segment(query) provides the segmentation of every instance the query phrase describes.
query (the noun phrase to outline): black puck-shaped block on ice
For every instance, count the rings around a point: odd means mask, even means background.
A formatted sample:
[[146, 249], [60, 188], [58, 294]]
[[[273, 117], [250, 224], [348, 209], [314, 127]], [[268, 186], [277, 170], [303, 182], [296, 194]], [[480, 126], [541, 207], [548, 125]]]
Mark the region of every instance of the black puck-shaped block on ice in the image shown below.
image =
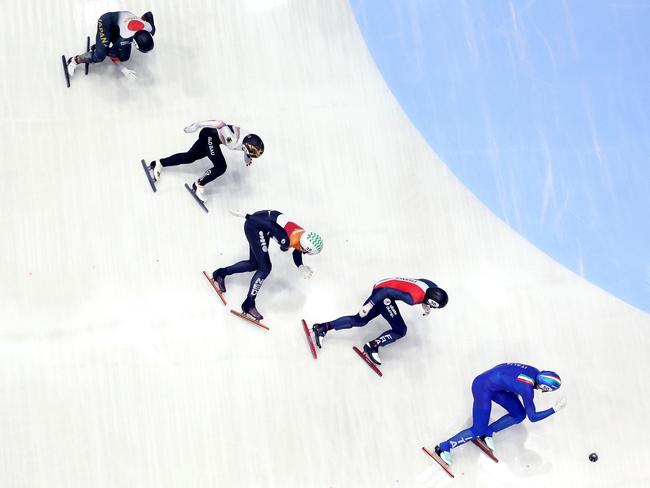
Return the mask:
[[598, 459], [598, 455], [595, 453], [591, 453], [589, 456], [589, 460], [592, 462], [596, 462]]

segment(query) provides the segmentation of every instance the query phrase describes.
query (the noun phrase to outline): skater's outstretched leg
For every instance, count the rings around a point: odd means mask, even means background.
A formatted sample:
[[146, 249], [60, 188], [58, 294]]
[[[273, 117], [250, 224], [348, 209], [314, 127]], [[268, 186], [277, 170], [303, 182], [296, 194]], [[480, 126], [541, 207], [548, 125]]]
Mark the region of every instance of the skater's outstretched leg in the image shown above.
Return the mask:
[[328, 322], [314, 324], [313, 329], [315, 336], [315, 341], [319, 348], [322, 348], [322, 341], [329, 330], [341, 330], [356, 327], [363, 327], [371, 320], [378, 316], [380, 313], [379, 307], [373, 307], [372, 296], [364, 302], [360, 312], [354, 315], [343, 316]]
[[202, 141], [200, 136], [187, 152], [177, 153], [165, 158], [160, 158], [160, 162], [161, 166], [166, 167], [192, 163], [206, 156], [207, 154], [204, 141]]

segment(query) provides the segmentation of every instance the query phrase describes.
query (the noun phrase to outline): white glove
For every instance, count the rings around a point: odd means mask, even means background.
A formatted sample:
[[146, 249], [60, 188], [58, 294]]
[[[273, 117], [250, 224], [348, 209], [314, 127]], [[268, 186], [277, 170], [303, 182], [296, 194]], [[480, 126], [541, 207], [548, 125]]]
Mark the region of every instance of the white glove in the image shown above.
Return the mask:
[[184, 132], [187, 133], [191, 133], [195, 132], [198, 128], [197, 124], [195, 123], [192, 124], [184, 128]]
[[298, 269], [302, 273], [302, 277], [305, 279], [311, 279], [313, 275], [313, 271], [310, 267], [305, 265], [301, 265]]
[[129, 69], [122, 65], [120, 65], [120, 70], [123, 75], [130, 81], [135, 81], [136, 79], [136, 75], [135, 71]]
[[250, 166], [252, 163], [252, 158], [247, 154], [245, 154], [244, 157], [244, 162], [246, 166]]
[[431, 308], [427, 303], [422, 303], [423, 315], [424, 316], [426, 316], [430, 314]]
[[[232, 215], [236, 217], [240, 217], [244, 218], [246, 217], [246, 213], [240, 210], [232, 210], [232, 209], [228, 211]], [[187, 133], [187, 130], [186, 131]]]
[[363, 318], [364, 317], [368, 315], [373, 306], [373, 302], [369, 302], [364, 305], [361, 308], [359, 312], [359, 316]]
[[567, 401], [565, 397], [561, 397], [556, 403], [554, 407], [553, 408], [556, 413], [563, 409], [566, 405]]

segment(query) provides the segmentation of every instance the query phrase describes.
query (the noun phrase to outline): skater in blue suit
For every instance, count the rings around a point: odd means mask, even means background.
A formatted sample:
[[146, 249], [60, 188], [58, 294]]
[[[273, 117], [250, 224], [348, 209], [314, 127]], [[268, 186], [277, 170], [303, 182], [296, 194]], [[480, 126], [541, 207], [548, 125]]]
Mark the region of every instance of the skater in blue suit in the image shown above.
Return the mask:
[[[468, 442], [480, 438], [489, 449], [494, 451], [495, 447], [491, 436], [495, 433], [522, 422], [527, 416], [533, 423], [545, 419], [563, 408], [566, 404], [566, 399], [560, 398], [554, 407], [543, 411], [537, 411], [534, 404], [534, 390], [537, 389], [543, 392], [554, 391], [561, 387], [561, 380], [559, 375], [551, 371], [541, 371], [531, 366], [518, 363], [505, 363], [496, 366], [476, 377], [472, 384], [472, 393], [474, 398], [473, 411], [473, 425], [435, 447], [436, 453], [447, 465], [451, 464], [451, 449]], [[489, 425], [491, 402], [495, 402], [502, 406], [508, 413]]]
[[280, 249], [285, 252], [291, 249], [294, 263], [305, 279], [310, 279], [313, 273], [310, 267], [303, 264], [303, 254], [315, 255], [321, 252], [323, 248], [323, 238], [315, 232], [308, 232], [277, 210], [263, 210], [250, 214], [230, 211], [235, 215], [245, 217], [244, 231], [249, 247], [249, 258], [226, 267], [220, 268], [214, 271], [212, 276], [221, 294], [226, 292], [225, 280], [228, 276], [241, 273], [254, 272], [246, 299], [242, 304], [242, 312], [258, 321], [264, 319], [256, 307], [256, 299], [263, 283], [270, 273], [272, 268], [268, 247], [272, 238], [280, 245]]
[[448, 302], [447, 292], [428, 279], [419, 279], [396, 277], [382, 280], [374, 285], [371, 295], [364, 303], [359, 312], [355, 315], [344, 316], [329, 322], [314, 324], [312, 328], [317, 346], [321, 349], [324, 338], [328, 331], [348, 329], [354, 327], [362, 327], [380, 315], [389, 323], [391, 329], [383, 333], [378, 337], [364, 345], [364, 351], [371, 361], [380, 366], [379, 348], [391, 344], [405, 336], [407, 332], [407, 327], [401, 315], [396, 302], [401, 301], [411, 306], [421, 304], [423, 309], [424, 315], [428, 315], [431, 309], [440, 309], [445, 307]]

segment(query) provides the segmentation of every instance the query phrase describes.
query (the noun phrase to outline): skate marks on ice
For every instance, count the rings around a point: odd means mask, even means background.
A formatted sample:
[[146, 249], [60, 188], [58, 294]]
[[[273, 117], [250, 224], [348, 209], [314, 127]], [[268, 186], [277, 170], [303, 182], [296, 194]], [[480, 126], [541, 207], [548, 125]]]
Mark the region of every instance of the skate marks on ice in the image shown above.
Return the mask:
[[217, 285], [214, 280], [210, 277], [208, 275], [205, 271], [201, 271], [210, 284], [212, 288], [216, 293], [219, 297], [224, 306], [228, 305], [223, 294], [219, 289]]

